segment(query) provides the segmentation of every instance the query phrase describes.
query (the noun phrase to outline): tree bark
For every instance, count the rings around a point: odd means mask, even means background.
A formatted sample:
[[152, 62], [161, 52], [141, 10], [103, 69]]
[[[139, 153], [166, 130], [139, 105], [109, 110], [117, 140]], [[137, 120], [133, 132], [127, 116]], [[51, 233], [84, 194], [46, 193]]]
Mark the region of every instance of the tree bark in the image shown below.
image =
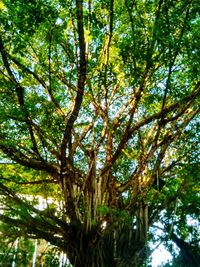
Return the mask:
[[197, 267], [200, 262], [200, 253], [198, 252], [198, 248], [187, 243], [183, 240], [179, 238], [178, 238], [173, 232], [171, 237], [172, 239], [176, 244], [179, 247], [181, 256], [183, 261], [185, 265], [185, 266], [192, 267]]
[[76, 225], [73, 232], [71, 232], [71, 236], [72, 244], [73, 248], [70, 252], [67, 246], [67, 254], [71, 263], [75, 267], [130, 267], [128, 266], [136, 267], [141, 266], [141, 263], [146, 259], [145, 255], [146, 247], [145, 242], [141, 242], [136, 239], [136, 235], [135, 230], [131, 229], [131, 227], [127, 225], [120, 226], [113, 227], [109, 227], [103, 230], [99, 227], [93, 226], [90, 231], [84, 231], [84, 229], [79, 228], [78, 229]]

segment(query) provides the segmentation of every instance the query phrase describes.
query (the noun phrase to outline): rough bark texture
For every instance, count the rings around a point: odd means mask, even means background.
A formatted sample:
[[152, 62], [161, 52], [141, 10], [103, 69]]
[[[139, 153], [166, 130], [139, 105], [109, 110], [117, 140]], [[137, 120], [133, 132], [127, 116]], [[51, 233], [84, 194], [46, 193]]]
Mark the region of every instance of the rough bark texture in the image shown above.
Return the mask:
[[72, 235], [71, 239], [73, 244], [70, 252], [67, 248], [67, 254], [71, 262], [74, 267], [126, 267], [131, 266], [136, 267], [140, 265], [145, 258], [145, 249], [146, 251], [145, 243], [137, 241], [136, 237], [136, 233], [132, 230], [127, 225], [115, 226], [103, 230], [97, 226], [93, 226], [91, 230], [87, 232], [82, 229], [77, 224], [74, 228], [74, 232], [71, 233]]

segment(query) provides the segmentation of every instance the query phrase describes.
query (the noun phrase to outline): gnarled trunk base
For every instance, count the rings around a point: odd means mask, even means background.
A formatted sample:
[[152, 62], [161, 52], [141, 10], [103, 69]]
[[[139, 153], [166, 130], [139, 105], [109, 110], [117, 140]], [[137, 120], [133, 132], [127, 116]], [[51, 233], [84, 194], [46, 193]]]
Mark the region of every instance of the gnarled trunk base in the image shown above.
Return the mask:
[[134, 230], [127, 226], [121, 226], [110, 228], [103, 230], [99, 228], [94, 226], [88, 231], [83, 231], [83, 229], [75, 227], [71, 237], [72, 242], [67, 249], [67, 254], [73, 267], [136, 267], [140, 266], [145, 259], [145, 255], [146, 247], [145, 242], [140, 241], [136, 240], [136, 234]]

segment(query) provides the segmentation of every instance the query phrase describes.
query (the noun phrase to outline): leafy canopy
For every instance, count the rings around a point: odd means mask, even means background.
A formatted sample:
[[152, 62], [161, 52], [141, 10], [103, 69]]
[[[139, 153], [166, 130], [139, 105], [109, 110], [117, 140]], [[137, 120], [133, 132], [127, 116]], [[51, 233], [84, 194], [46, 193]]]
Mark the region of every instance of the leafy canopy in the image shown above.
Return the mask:
[[[198, 124], [200, 84], [199, 69], [200, 56], [199, 45], [199, 32], [198, 1], [180, 1], [166, 0], [152, 1], [106, 0], [84, 1], [34, 0], [26, 2], [21, 0], [14, 1], [6, 0], [0, 2], [0, 115], [0, 143], [2, 163], [0, 167], [0, 192], [3, 212], [0, 217], [4, 223], [14, 225], [5, 233], [12, 235], [22, 234], [21, 229], [25, 230], [27, 236], [44, 238], [66, 251], [67, 241], [63, 228], [67, 228], [76, 222], [89, 232], [95, 224], [102, 231], [102, 222], [106, 221], [111, 227], [115, 221], [132, 224], [136, 235], [136, 239], [143, 243], [147, 238], [147, 231], [159, 217], [163, 209], [166, 214], [163, 221], [167, 229], [177, 201], [176, 220], [173, 224], [179, 237], [186, 238], [190, 232], [189, 228], [185, 228], [187, 216], [196, 217], [199, 211], [195, 203], [199, 200], [197, 172], [199, 162], [197, 147], [199, 143]], [[56, 211], [55, 207], [47, 206], [48, 213], [37, 209], [37, 196], [53, 197], [56, 204], [62, 206]], [[33, 196], [29, 201], [25, 195]], [[53, 231], [54, 235], [48, 235]]]

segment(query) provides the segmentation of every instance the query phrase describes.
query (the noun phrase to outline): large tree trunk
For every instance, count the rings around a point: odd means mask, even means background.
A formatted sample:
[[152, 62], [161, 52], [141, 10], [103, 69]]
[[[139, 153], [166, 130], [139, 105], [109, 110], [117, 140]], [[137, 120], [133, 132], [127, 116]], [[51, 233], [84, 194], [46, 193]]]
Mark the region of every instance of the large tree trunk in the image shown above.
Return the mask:
[[171, 237], [172, 239], [176, 244], [179, 247], [180, 251], [181, 259], [183, 261], [184, 265], [184, 266], [193, 267], [199, 266], [200, 260], [200, 253], [198, 247], [193, 246], [188, 243], [187, 243], [183, 240], [179, 238], [173, 233], [172, 233]]
[[71, 264], [75, 267], [128, 267], [130, 266], [135, 267], [139, 266], [146, 257], [145, 256], [146, 247], [145, 242], [137, 241], [135, 232], [130, 226], [124, 225], [110, 227], [106, 227], [104, 230], [100, 227], [94, 226], [88, 231], [84, 230], [81, 226], [76, 225], [71, 233], [71, 243], [67, 250], [67, 254], [70, 260]]

